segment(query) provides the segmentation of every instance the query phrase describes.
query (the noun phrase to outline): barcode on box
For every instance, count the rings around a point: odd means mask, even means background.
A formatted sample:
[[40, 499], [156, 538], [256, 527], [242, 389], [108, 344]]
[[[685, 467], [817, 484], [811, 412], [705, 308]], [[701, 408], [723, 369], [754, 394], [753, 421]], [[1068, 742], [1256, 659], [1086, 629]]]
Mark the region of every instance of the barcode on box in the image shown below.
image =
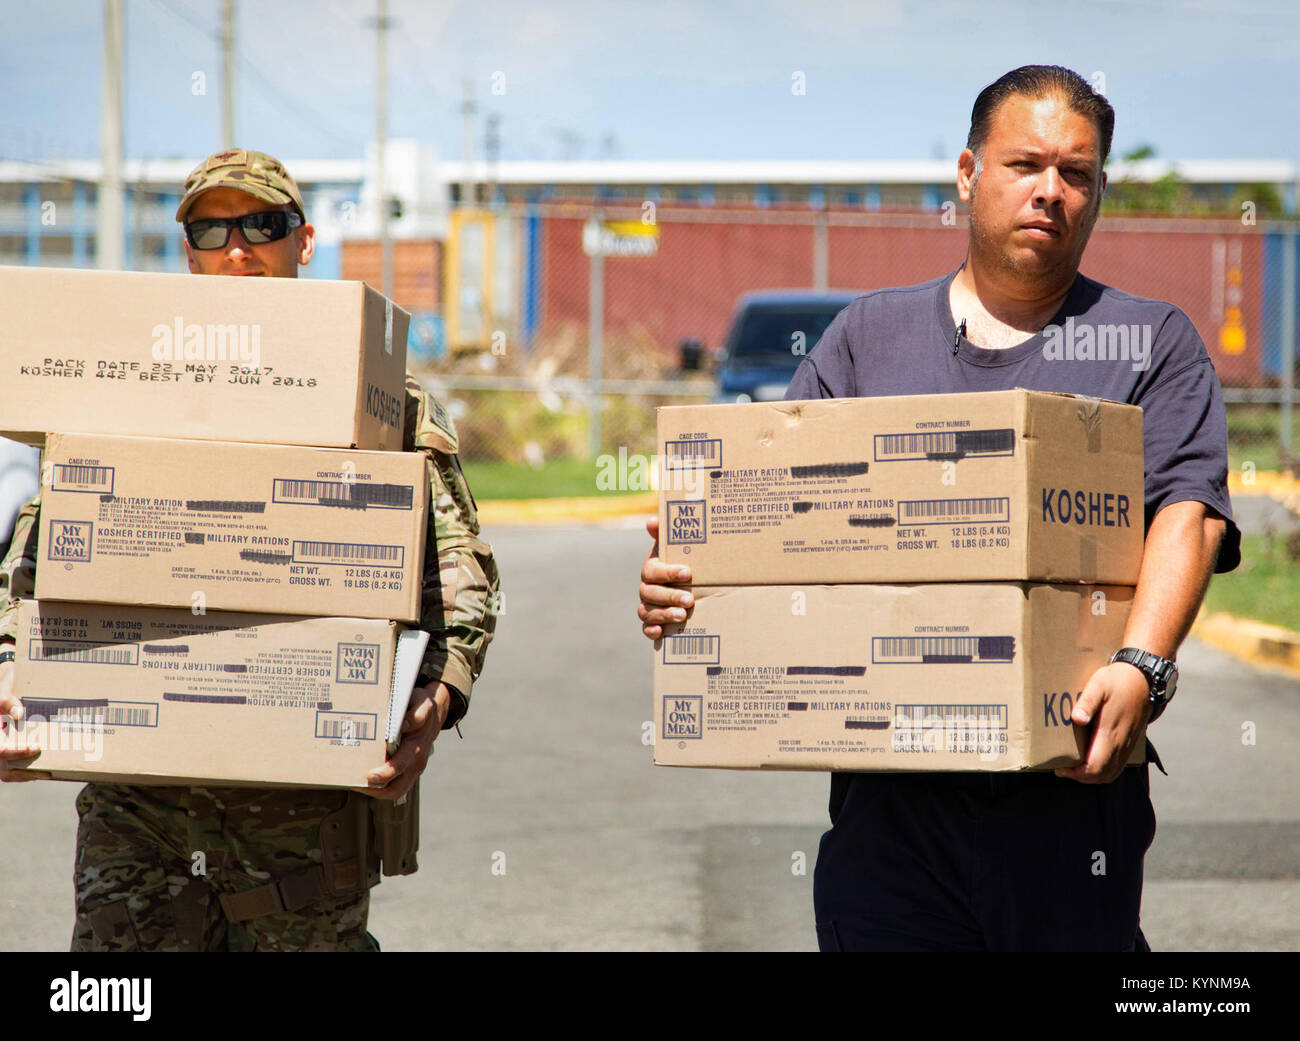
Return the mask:
[[29, 659], [34, 662], [56, 662], [89, 664], [138, 665], [138, 644], [109, 644], [89, 641], [43, 638], [32, 638], [29, 643]]
[[358, 743], [375, 739], [377, 724], [377, 716], [373, 714], [326, 711], [317, 711], [316, 722], [315, 738], [337, 740], [347, 743]]
[[895, 705], [894, 730], [891, 739], [891, 750], [896, 753], [923, 753], [978, 754], [983, 760], [991, 760], [1008, 754], [1007, 705], [953, 705]]
[[664, 456], [666, 469], [688, 469], [720, 466], [722, 461], [722, 439], [701, 439], [697, 440], [666, 442]]
[[668, 636], [663, 638], [663, 661], [665, 665], [684, 664], [718, 664], [720, 660], [720, 636]]
[[403, 485], [338, 481], [305, 480], [277, 478], [273, 483], [272, 501], [277, 503], [362, 508], [409, 510], [413, 508], [414, 486]]
[[930, 499], [926, 500], [904, 500], [897, 503], [899, 523], [909, 525], [938, 524], [950, 524], [972, 522], [1005, 523], [1010, 521], [1010, 499], [1005, 497], [989, 498]]
[[874, 437], [875, 460], [880, 461], [899, 461], [940, 458], [956, 459], [974, 456], [986, 457], [1014, 455], [1015, 431], [1010, 428], [995, 429], [919, 433], [881, 434]]
[[293, 545], [293, 560], [297, 563], [322, 564], [371, 564], [395, 567], [402, 567], [405, 547], [388, 545], [307, 541], [295, 541]]
[[51, 491], [111, 493], [114, 486], [115, 468], [84, 465], [53, 464]]
[[52, 699], [24, 698], [23, 703], [27, 719], [39, 717], [51, 722], [66, 723], [88, 722], [103, 725], [153, 727], [158, 726], [158, 705], [154, 702], [133, 702], [107, 701], [103, 699]]
[[896, 730], [921, 729], [950, 729], [1003, 730], [1007, 729], [1007, 708], [1005, 704], [897, 704], [894, 709], [894, 726]]
[[124, 726], [141, 726], [156, 727], [158, 723], [158, 708], [156, 704], [136, 703], [138, 704], [110, 702], [104, 719], [105, 725]]
[[874, 637], [872, 645], [872, 662], [882, 664], [988, 663], [1006, 663], [1014, 660], [1014, 636], [960, 636], [948, 637], [926, 636], [922, 637]]

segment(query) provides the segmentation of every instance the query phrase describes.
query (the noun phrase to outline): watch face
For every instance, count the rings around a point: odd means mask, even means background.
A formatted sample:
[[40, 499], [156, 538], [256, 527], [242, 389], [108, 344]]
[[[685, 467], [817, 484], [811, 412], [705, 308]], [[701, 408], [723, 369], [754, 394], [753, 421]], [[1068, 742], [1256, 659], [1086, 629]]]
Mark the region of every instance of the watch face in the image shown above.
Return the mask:
[[1170, 670], [1165, 691], [1165, 700], [1171, 699], [1175, 694], [1179, 678], [1179, 673], [1176, 666]]

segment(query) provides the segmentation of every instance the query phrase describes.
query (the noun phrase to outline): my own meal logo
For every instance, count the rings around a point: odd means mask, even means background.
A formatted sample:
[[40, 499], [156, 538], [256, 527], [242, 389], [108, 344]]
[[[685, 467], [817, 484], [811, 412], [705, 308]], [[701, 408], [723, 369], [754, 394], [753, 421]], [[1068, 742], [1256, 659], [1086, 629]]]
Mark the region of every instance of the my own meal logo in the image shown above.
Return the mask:
[[707, 536], [705, 512], [705, 501], [674, 500], [667, 503], [668, 544], [701, 544], [707, 542]]
[[337, 648], [336, 681], [340, 683], [374, 684], [378, 683], [379, 664], [379, 645], [375, 644], [340, 642]]
[[49, 527], [49, 547], [47, 559], [78, 562], [88, 562], [91, 558], [93, 535], [93, 526], [92, 522], [53, 519]]
[[703, 696], [677, 695], [663, 698], [663, 737], [675, 739], [697, 739], [702, 737], [702, 716]]

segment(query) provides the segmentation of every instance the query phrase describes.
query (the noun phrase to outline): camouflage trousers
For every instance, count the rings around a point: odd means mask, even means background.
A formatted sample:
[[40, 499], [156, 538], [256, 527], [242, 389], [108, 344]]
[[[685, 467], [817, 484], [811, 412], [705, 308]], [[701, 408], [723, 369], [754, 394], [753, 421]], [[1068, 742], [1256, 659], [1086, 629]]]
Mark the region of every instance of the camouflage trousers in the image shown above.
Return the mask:
[[76, 798], [79, 818], [75, 875], [76, 915], [72, 951], [378, 951], [378, 945], [366, 930], [370, 892], [324, 897], [296, 912], [271, 913], [237, 922], [226, 917], [219, 896], [247, 891], [321, 862], [321, 818], [343, 807], [347, 791], [149, 787], [89, 783]]

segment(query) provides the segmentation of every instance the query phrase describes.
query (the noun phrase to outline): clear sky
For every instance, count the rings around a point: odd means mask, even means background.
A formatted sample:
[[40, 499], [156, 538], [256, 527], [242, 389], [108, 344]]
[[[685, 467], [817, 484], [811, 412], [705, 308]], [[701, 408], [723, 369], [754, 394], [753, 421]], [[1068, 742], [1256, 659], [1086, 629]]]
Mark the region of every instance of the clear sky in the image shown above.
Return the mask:
[[[1300, 5], [1293, 0], [1091, 0], [1076, 4], [1029, 0], [831, 2], [827, 0], [441, 0], [390, 0], [390, 136], [428, 139], [449, 159], [461, 155], [460, 92], [466, 76], [474, 81], [481, 113], [500, 117], [501, 158], [760, 159], [934, 158], [955, 156], [964, 142], [971, 105], [980, 88], [1009, 69], [1025, 63], [1063, 63], [1101, 86], [1116, 108], [1115, 154], [1148, 142], [1164, 158], [1300, 158]], [[291, 158], [359, 158], [374, 130], [375, 32], [364, 24], [376, 11], [374, 0], [237, 0], [237, 137], [240, 144]], [[98, 0], [0, 0], [4, 43], [0, 66], [0, 158], [92, 157], [98, 155], [103, 3]], [[220, 145], [219, 0], [126, 0], [126, 156], [200, 158]]]

